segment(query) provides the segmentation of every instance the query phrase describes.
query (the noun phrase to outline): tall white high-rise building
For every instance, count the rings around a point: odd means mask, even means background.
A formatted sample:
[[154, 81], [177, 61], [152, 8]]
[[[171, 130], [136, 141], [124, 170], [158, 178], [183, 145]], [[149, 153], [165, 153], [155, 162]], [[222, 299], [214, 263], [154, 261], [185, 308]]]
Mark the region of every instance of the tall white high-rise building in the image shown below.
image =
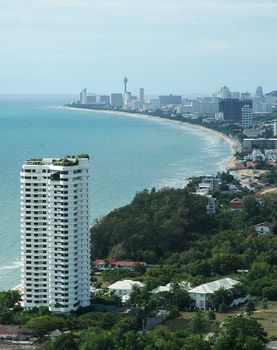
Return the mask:
[[21, 172], [21, 236], [22, 272], [22, 283], [24, 290], [23, 307], [27, 309], [42, 306], [47, 306], [51, 312], [66, 312], [90, 305], [90, 250], [89, 227], [89, 200], [88, 195], [89, 161], [87, 154], [75, 157], [34, 159], [27, 160], [23, 165]]
[[81, 90], [80, 95], [80, 103], [83, 104], [87, 104], [87, 89], [85, 88]]
[[253, 124], [253, 109], [251, 105], [249, 104], [244, 104], [241, 109], [242, 123], [242, 127], [243, 129], [247, 129], [252, 128]]

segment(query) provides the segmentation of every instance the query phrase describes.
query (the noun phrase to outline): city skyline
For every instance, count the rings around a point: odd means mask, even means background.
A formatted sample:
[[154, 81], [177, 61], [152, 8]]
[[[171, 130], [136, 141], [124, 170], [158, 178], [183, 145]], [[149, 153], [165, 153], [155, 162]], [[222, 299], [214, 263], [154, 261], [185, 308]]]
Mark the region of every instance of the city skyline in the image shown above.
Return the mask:
[[8, 3], [0, 0], [1, 8], [0, 39], [2, 50], [0, 71], [2, 82], [1, 94], [75, 94], [79, 88], [85, 86], [91, 91], [96, 90], [103, 94], [108, 90], [118, 92], [123, 90], [122, 77], [126, 75], [129, 79], [128, 86], [130, 91], [135, 91], [143, 85], [149, 94], [165, 94], [169, 92], [183, 94], [212, 94], [219, 86], [228, 85], [233, 90], [254, 92], [257, 86], [263, 86], [265, 93], [276, 89], [274, 83], [277, 72], [276, 64], [277, 52], [275, 42], [277, 31], [277, 2], [272, 0], [259, 1], [253, 0], [239, 0], [231, 1], [204, 0], [188, 1], [172, 0], [134, 1], [120, 0], [115, 3], [110, 0], [95, 3], [85, 0], [58, 1], [48, 0], [47, 4], [37, 0], [12, 1]]

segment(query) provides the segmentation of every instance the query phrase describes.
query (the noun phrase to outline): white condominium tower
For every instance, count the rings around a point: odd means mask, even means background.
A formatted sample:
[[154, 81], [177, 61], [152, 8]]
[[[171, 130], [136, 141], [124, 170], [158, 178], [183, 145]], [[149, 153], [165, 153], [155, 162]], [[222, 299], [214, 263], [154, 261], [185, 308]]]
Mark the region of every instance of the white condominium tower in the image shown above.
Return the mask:
[[22, 270], [22, 282], [24, 290], [23, 301], [23, 307], [29, 309], [33, 307], [46, 306], [53, 312], [68, 312], [90, 304], [90, 255], [88, 189], [89, 167], [89, 157], [84, 154], [75, 157], [32, 159], [26, 161], [23, 165], [21, 172], [21, 248], [23, 265]]

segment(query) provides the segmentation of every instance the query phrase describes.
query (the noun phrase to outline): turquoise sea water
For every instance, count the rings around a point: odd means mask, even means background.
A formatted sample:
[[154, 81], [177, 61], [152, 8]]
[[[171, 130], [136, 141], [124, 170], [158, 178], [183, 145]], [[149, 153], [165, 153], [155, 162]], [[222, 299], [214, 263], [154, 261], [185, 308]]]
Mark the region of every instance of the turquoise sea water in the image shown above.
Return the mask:
[[168, 121], [131, 118], [125, 115], [112, 115], [96, 112], [66, 110], [52, 108], [69, 102], [70, 98], [65, 96], [51, 97], [0, 97], [0, 156], [1, 162], [0, 183], [0, 290], [10, 288], [20, 283], [20, 217], [19, 174], [21, 166], [26, 158], [60, 156], [85, 152], [91, 154], [91, 180], [90, 185], [91, 221], [115, 208], [128, 203], [137, 191], [147, 188], [169, 186], [179, 187], [184, 185], [188, 177], [201, 174], [214, 173], [223, 168], [231, 154], [231, 148], [223, 139], [189, 125], [184, 126]]

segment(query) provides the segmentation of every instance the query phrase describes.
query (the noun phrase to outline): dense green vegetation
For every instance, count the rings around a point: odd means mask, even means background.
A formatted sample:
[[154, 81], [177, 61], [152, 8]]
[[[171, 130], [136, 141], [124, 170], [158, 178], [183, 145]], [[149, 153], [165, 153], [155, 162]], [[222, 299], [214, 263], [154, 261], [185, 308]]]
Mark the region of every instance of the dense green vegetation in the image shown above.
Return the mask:
[[[137, 194], [131, 204], [112, 212], [92, 226], [92, 234], [93, 258], [110, 257], [125, 259], [144, 260], [148, 263], [154, 263], [159, 265], [154, 267], [150, 266], [144, 274], [134, 276], [152, 287], [170, 282], [186, 280], [192, 282], [194, 285], [230, 275], [243, 281], [246, 291], [255, 296], [275, 301], [276, 295], [275, 287], [277, 279], [277, 236], [270, 234], [258, 236], [252, 235], [255, 224], [265, 221], [277, 224], [277, 209], [276, 204], [266, 197], [261, 201], [257, 201], [254, 195], [245, 190], [233, 193], [215, 190], [213, 194], [217, 199], [218, 209], [216, 215], [210, 217], [206, 213], [206, 199], [188, 192], [194, 189], [193, 186], [186, 189], [168, 189], [145, 191]], [[236, 197], [243, 197], [243, 210], [230, 212], [228, 205], [230, 200]], [[221, 174], [221, 186], [234, 181], [233, 177], [226, 174]], [[248, 274], [238, 275], [237, 270], [249, 270]]]
[[169, 253], [176, 251], [176, 252], [189, 249], [191, 242], [196, 239], [197, 234], [205, 235], [211, 228], [211, 221], [206, 212], [206, 199], [192, 194], [185, 190], [164, 189], [160, 191], [153, 189], [150, 191], [146, 190], [137, 194], [131, 204], [119, 209], [115, 210], [99, 221], [93, 226], [92, 233], [92, 254], [94, 258], [110, 256], [117, 259], [130, 259], [147, 261], [149, 263], [157, 263]]

